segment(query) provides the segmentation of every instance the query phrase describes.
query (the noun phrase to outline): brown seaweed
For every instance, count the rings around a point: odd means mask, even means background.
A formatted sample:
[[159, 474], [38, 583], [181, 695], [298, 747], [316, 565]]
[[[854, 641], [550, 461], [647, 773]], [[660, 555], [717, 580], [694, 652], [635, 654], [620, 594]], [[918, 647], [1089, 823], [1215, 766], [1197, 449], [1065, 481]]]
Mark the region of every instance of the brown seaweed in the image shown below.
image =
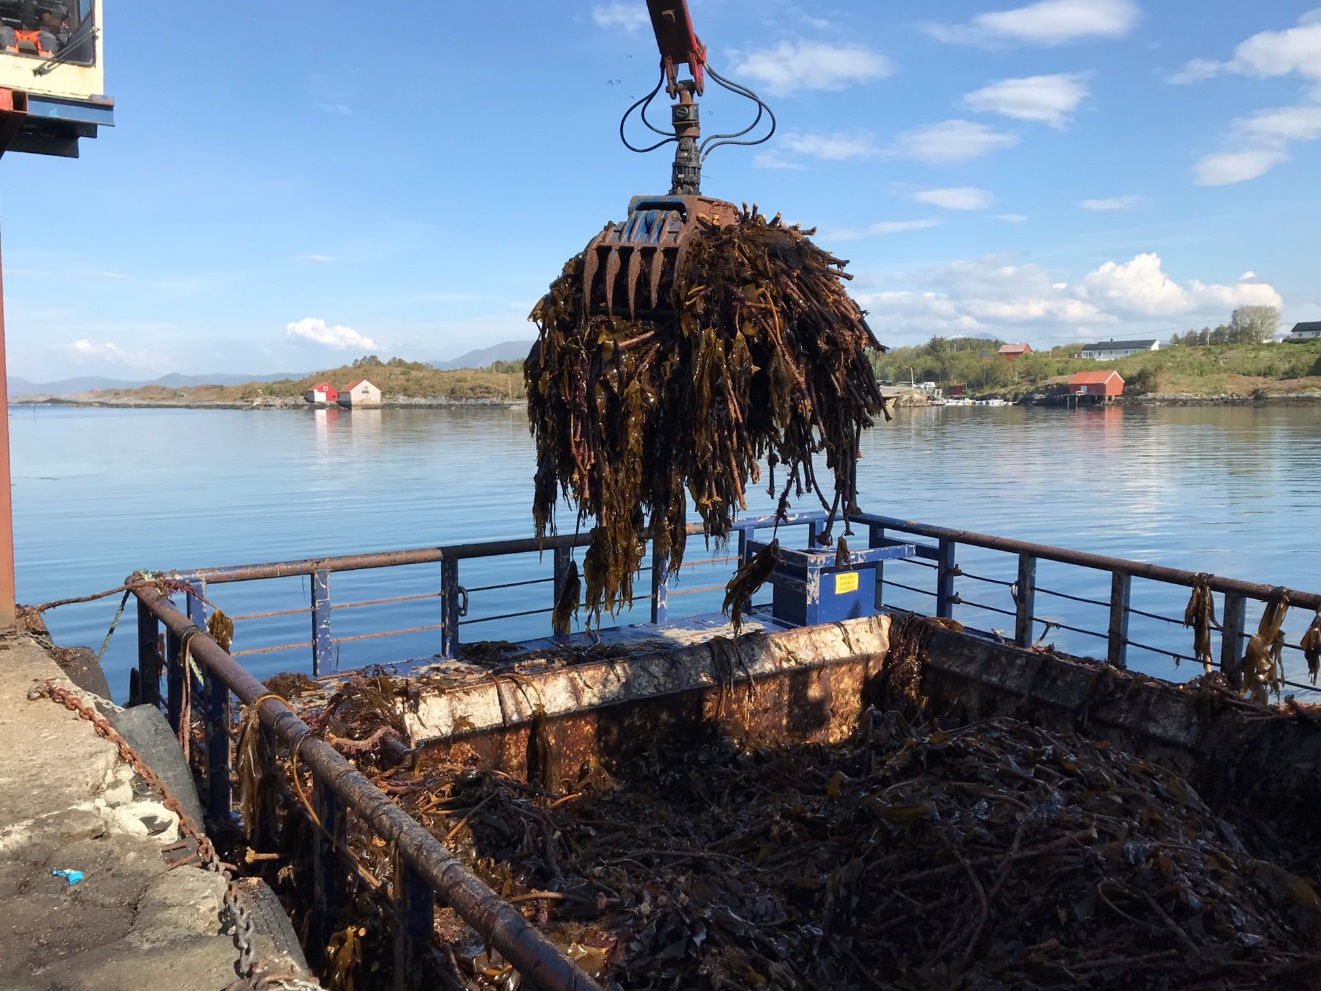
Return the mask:
[[[948, 730], [912, 710], [868, 711], [852, 741], [832, 747], [759, 748], [718, 735], [659, 740], [647, 753], [608, 770], [590, 761], [569, 794], [555, 800], [533, 781], [524, 784], [461, 759], [378, 774], [397, 800], [553, 940], [589, 963], [605, 985], [624, 989], [681, 988], [697, 991], [762, 991], [769, 988], [1112, 988], [1223, 989], [1314, 986], [1321, 973], [1321, 904], [1313, 880], [1244, 847], [1259, 841], [1274, 858], [1289, 854], [1277, 836], [1236, 832], [1177, 774], [1105, 744], [999, 717]], [[470, 988], [498, 988], [508, 972], [442, 908], [437, 921]], [[388, 872], [388, 851], [355, 833], [355, 854], [377, 875]]]
[[728, 584], [722, 610], [730, 615], [732, 625], [736, 634], [741, 630], [744, 614], [750, 609], [751, 599], [770, 577], [781, 560], [779, 542], [777, 538], [742, 564]]
[[[832, 515], [857, 512], [856, 468], [861, 432], [886, 412], [866, 352], [881, 348], [843, 284], [845, 262], [814, 246], [807, 231], [765, 218], [754, 206], [726, 228], [707, 223], [693, 236], [666, 306], [642, 320], [596, 315], [583, 309], [583, 257], [572, 259], [531, 315], [541, 331], [525, 365], [529, 417], [537, 452], [533, 514], [539, 537], [555, 532], [555, 507], [562, 494], [577, 507], [579, 526], [591, 520], [595, 526], [584, 564], [589, 622], [629, 604], [648, 538], [673, 574], [683, 563], [690, 501], [706, 539], [727, 540], [749, 483], [760, 482], [760, 463], [783, 467], [779, 514], [787, 513], [790, 498], [812, 493]], [[816, 456], [824, 454], [828, 480], [817, 475]]]

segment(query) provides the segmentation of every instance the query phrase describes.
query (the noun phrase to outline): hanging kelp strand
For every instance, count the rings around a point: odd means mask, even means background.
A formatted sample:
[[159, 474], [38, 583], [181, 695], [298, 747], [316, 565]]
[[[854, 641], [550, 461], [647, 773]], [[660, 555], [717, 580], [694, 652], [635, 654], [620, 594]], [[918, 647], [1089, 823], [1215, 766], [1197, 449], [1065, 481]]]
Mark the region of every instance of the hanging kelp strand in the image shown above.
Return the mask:
[[[705, 221], [688, 242], [680, 264], [661, 291], [665, 302], [636, 319], [617, 315], [584, 295], [584, 259], [574, 258], [531, 314], [540, 332], [525, 366], [529, 416], [537, 453], [533, 515], [539, 537], [555, 532], [555, 505], [562, 494], [577, 507], [579, 525], [592, 521], [594, 528], [584, 564], [588, 620], [629, 605], [648, 538], [673, 572], [683, 563], [690, 500], [707, 538], [726, 539], [745, 500], [746, 485], [759, 482], [762, 461], [783, 471], [778, 510], [785, 516], [791, 496], [813, 493], [830, 515], [857, 512], [856, 466], [862, 431], [886, 412], [867, 353], [881, 348], [843, 284], [845, 263], [811, 243], [808, 231], [763, 217], [754, 205], [725, 227]], [[819, 478], [813, 456], [823, 454], [830, 481]]]

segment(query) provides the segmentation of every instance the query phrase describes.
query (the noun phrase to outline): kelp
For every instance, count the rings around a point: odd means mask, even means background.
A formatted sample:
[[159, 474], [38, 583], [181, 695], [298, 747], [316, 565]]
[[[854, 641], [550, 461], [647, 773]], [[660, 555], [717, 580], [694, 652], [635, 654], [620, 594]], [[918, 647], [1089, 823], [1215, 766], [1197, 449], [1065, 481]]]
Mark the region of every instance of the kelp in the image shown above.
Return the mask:
[[1209, 674], [1213, 669], [1211, 630], [1217, 626], [1214, 614], [1214, 597], [1209, 585], [1209, 575], [1199, 573], [1195, 578], [1193, 589], [1185, 613], [1183, 625], [1194, 629], [1194, 655], [1203, 663], [1205, 672]]
[[1321, 608], [1319, 608], [1312, 622], [1301, 638], [1300, 642], [1308, 667], [1310, 679], [1313, 685], [1317, 685], [1318, 673], [1321, 669]]
[[736, 633], [740, 630], [744, 615], [750, 608], [751, 598], [769, 579], [781, 560], [779, 542], [777, 538], [743, 563], [728, 584], [722, 608], [730, 616], [732, 625]]
[[[583, 568], [589, 623], [632, 603], [633, 587], [649, 538], [673, 575], [684, 561], [690, 500], [706, 540], [727, 540], [749, 483], [760, 483], [762, 462], [783, 472], [777, 512], [786, 516], [790, 499], [812, 493], [832, 515], [857, 512], [856, 464], [862, 431], [886, 411], [866, 352], [881, 349], [858, 307], [844, 289], [845, 263], [811, 243], [810, 231], [765, 218], [754, 205], [726, 227], [705, 223], [691, 240], [665, 306], [636, 321], [585, 309], [582, 255], [572, 259], [530, 316], [541, 331], [525, 365], [529, 420], [537, 452], [533, 514], [539, 537], [556, 532], [555, 509], [561, 494], [576, 507], [578, 528], [595, 521]], [[815, 458], [823, 454], [829, 478], [819, 477]], [[821, 542], [832, 541], [828, 525]]]
[[1265, 605], [1257, 632], [1250, 637], [1244, 650], [1243, 675], [1243, 688], [1254, 701], [1266, 704], [1272, 691], [1279, 697], [1283, 682], [1282, 654], [1285, 644], [1282, 626], [1289, 607], [1288, 590], [1276, 587]]
[[[1268, 832], [1259, 840], [1219, 816], [1181, 776], [1103, 743], [1001, 717], [947, 729], [909, 708], [865, 712], [855, 738], [837, 746], [762, 747], [712, 732], [695, 738], [663, 737], [642, 755], [617, 765], [588, 761], [568, 795], [555, 799], [534, 782], [518, 782], [458, 753], [375, 774], [399, 803], [563, 949], [589, 965], [603, 985], [622, 989], [681, 988], [691, 991], [760, 991], [771, 988], [1183, 988], [1304, 987], [1321, 980], [1321, 902], [1312, 879], [1282, 866], [1279, 858], [1312, 859]], [[508, 969], [442, 907], [437, 920], [465, 989], [507, 987]], [[388, 873], [388, 851], [352, 829], [356, 854], [379, 877]]]

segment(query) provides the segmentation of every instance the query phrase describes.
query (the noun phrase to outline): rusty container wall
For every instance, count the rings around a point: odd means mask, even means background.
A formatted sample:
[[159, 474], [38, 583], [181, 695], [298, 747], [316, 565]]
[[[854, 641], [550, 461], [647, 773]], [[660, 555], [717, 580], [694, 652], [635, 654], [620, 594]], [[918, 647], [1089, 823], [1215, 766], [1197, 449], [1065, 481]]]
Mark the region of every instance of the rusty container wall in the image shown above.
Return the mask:
[[[559, 792], [575, 782], [589, 759], [625, 760], [652, 747], [657, 740], [702, 740], [716, 730], [756, 746], [836, 743], [851, 735], [868, 704], [886, 705], [885, 685], [902, 679], [899, 666], [914, 665], [909, 684], [944, 725], [957, 725], [1000, 716], [1019, 718], [1056, 732], [1076, 733], [1157, 762], [1187, 777], [1206, 797], [1221, 805], [1251, 801], [1297, 837], [1321, 837], [1321, 708], [1291, 704], [1264, 709], [1223, 690], [1165, 682], [1097, 662], [990, 641], [922, 623], [917, 641], [905, 640], [892, 617], [885, 615], [823, 626], [777, 632], [492, 679], [425, 695], [407, 719], [412, 743], [422, 755], [479, 760], [517, 778]], [[906, 649], [890, 651], [892, 638]]]
[[758, 745], [841, 742], [854, 731], [863, 707], [865, 687], [878, 671], [889, 648], [890, 618], [874, 617], [841, 624], [748, 636], [733, 641], [722, 638], [692, 646], [490, 680], [424, 696], [407, 721], [413, 745], [425, 756], [476, 756], [505, 773], [558, 792], [577, 779], [584, 764], [593, 758], [625, 759], [650, 748], [656, 740], [695, 740], [715, 730]]

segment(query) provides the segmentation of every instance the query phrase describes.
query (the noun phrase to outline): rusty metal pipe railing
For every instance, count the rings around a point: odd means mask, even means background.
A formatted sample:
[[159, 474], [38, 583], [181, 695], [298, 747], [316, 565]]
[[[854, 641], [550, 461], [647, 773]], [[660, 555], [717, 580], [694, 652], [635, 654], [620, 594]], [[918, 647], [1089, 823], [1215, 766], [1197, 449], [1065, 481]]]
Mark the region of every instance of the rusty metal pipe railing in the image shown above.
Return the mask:
[[[168, 572], [165, 576], [171, 579], [217, 584], [313, 575], [319, 570], [337, 572], [379, 569], [400, 566], [548, 551], [564, 548], [586, 547], [590, 541], [590, 533], [550, 535], [544, 539], [525, 538], [332, 557]], [[825, 520], [825, 513], [793, 514], [781, 522], [781, 526], [801, 525]], [[735, 530], [770, 527], [775, 521], [770, 517], [736, 521]], [[701, 535], [700, 525], [689, 524], [686, 529], [688, 535]]]
[[[892, 518], [864, 514], [852, 519], [856, 522], [879, 526], [910, 534], [1046, 560], [1171, 584], [1192, 587], [1200, 577], [1195, 573], [1169, 567], [1117, 558], [962, 530], [958, 530]], [[1208, 584], [1212, 590], [1259, 600], [1268, 600], [1275, 589], [1271, 586], [1211, 575]], [[1316, 609], [1321, 607], [1321, 594], [1290, 591], [1290, 604], [1296, 607]]]
[[142, 605], [177, 638], [188, 638], [192, 657], [249, 706], [265, 696], [258, 709], [259, 720], [290, 748], [297, 748], [300, 762], [385, 840], [395, 843], [400, 856], [431, 888], [514, 967], [531, 986], [546, 991], [601, 991], [600, 987], [566, 957], [512, 905], [501, 898], [448, 851], [436, 838], [410, 817], [286, 707], [270, 697], [266, 686], [247, 672], [203, 630], [199, 629], [156, 587], [144, 584], [133, 591]]

